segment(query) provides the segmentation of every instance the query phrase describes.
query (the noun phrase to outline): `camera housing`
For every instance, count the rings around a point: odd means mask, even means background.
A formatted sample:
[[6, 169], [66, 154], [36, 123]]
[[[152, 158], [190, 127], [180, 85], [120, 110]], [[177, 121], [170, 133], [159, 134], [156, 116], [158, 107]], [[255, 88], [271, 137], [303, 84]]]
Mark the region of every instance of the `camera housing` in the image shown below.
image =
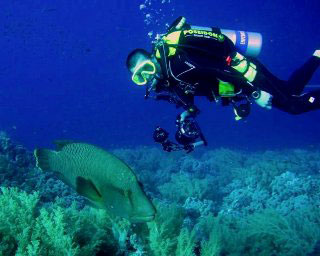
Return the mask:
[[175, 138], [179, 144], [186, 145], [192, 143], [197, 139], [200, 137], [200, 129], [194, 119], [188, 118], [178, 124], [178, 129], [175, 135]]

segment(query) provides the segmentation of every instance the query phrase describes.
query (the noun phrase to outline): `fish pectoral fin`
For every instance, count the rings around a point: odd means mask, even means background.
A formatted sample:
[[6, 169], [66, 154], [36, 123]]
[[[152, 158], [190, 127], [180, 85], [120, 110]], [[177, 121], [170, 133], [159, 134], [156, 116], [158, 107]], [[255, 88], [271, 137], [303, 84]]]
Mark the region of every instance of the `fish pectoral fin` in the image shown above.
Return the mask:
[[89, 199], [96, 202], [101, 200], [102, 199], [102, 195], [101, 194], [95, 185], [91, 180], [78, 176], [76, 179], [76, 191], [81, 195], [88, 198]]
[[75, 143], [77, 143], [76, 141], [72, 140], [56, 140], [53, 142], [56, 146], [56, 150], [59, 151], [61, 151], [62, 150], [64, 146]]

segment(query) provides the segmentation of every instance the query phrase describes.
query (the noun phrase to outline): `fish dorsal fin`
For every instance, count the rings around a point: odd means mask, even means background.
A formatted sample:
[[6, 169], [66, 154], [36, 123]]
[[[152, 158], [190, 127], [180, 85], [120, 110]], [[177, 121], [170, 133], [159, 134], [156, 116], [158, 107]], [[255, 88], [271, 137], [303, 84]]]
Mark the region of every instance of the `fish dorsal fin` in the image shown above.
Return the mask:
[[88, 198], [89, 199], [96, 202], [100, 201], [102, 199], [102, 195], [101, 194], [95, 185], [91, 180], [78, 176], [76, 179], [76, 191], [81, 195]]
[[56, 149], [57, 151], [61, 151], [62, 150], [64, 146], [71, 144], [76, 143], [76, 141], [70, 140], [55, 140], [54, 143], [56, 145]]

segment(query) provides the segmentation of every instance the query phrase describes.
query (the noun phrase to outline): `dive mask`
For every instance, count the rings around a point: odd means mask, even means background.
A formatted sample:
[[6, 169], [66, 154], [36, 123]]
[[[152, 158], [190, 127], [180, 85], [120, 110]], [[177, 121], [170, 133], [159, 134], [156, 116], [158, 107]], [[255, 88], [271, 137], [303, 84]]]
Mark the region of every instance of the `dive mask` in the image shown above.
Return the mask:
[[150, 75], [152, 75], [156, 73], [156, 67], [154, 63], [150, 60], [146, 60], [142, 62], [135, 68], [135, 69], [132, 76], [132, 81], [138, 85], [143, 85], [147, 84], [148, 80]]

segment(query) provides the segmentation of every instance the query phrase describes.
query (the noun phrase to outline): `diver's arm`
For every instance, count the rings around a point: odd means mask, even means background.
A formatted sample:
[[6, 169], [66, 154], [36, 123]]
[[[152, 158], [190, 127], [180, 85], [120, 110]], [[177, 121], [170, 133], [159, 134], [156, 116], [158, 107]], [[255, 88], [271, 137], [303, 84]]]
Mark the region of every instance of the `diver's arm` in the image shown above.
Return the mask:
[[173, 93], [167, 92], [160, 92], [162, 93], [157, 93], [153, 98], [156, 100], [166, 101], [172, 104], [176, 105], [177, 108], [183, 107], [186, 110], [193, 106], [193, 96], [191, 100], [182, 99], [177, 95]]
[[[156, 100], [161, 100], [166, 101], [172, 104], [175, 104], [177, 108], [182, 107], [186, 110], [194, 106], [194, 95], [184, 93], [177, 85], [169, 84], [168, 80], [162, 80], [157, 83], [157, 84], [154, 91], [156, 95], [152, 97]], [[197, 109], [196, 107], [193, 108]]]

